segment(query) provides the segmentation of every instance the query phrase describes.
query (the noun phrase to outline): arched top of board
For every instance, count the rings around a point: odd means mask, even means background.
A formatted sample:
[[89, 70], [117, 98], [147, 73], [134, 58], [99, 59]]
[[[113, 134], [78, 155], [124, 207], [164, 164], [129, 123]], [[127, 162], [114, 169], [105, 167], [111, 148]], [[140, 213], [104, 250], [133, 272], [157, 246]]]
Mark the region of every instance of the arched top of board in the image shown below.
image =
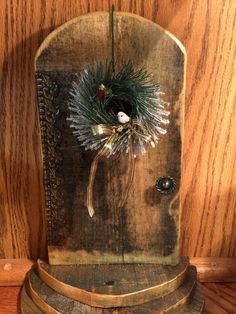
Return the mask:
[[[75, 18], [65, 23], [52, 32], [43, 42], [37, 52], [35, 62], [36, 71], [79, 71], [83, 69], [86, 64], [94, 62], [96, 60], [103, 60], [111, 58], [111, 15], [107, 12], [95, 12]], [[168, 63], [170, 56], [177, 58], [174, 63], [184, 63], [185, 55], [185, 49], [179, 40], [173, 35], [158, 25], [149, 20], [134, 14], [122, 12], [115, 12], [115, 51], [117, 66], [128, 60], [133, 60], [137, 67], [141, 66], [150, 67], [153, 72], [153, 61], [159, 60], [159, 63]]]

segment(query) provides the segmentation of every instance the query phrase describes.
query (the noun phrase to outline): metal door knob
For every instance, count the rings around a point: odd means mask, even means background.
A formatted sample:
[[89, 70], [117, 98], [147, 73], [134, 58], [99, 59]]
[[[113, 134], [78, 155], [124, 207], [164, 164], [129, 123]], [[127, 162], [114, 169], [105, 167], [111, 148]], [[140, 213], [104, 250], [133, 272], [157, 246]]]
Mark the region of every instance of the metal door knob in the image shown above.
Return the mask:
[[175, 181], [172, 177], [168, 176], [163, 176], [158, 179], [156, 183], [156, 187], [159, 192], [163, 194], [169, 194], [173, 192], [176, 186], [176, 182]]

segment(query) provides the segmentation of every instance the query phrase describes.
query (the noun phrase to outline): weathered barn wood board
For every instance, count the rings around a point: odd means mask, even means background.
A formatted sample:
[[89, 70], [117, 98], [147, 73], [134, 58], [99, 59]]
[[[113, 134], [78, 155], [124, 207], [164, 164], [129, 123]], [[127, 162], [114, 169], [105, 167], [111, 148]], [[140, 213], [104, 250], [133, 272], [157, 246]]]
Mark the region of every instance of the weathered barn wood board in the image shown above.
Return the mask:
[[[130, 12], [138, 14], [157, 23], [177, 36], [187, 49], [188, 55], [184, 148], [184, 164], [182, 172], [182, 202], [183, 206], [182, 229], [183, 233], [181, 250], [183, 255], [198, 256], [227, 256], [231, 257], [236, 256], [236, 217], [235, 213], [236, 197], [234, 190], [236, 183], [235, 167], [236, 163], [235, 130], [236, 119], [235, 100], [236, 70], [235, 72], [235, 0], [220, 1], [190, 0], [186, 1], [156, 0], [113, 0], [117, 10]], [[46, 229], [43, 223], [44, 215], [42, 180], [42, 167], [37, 117], [35, 107], [34, 56], [41, 42], [56, 27], [73, 18], [94, 11], [109, 11], [112, 2], [99, 0], [81, 0], [14, 1], [2, 0], [0, 8], [0, 26], [2, 37], [0, 49], [0, 79], [1, 83], [0, 94], [0, 201], [0, 258], [43, 258], [46, 253]]]
[[[150, 148], [144, 156], [137, 156], [134, 179], [125, 207], [118, 208], [120, 199], [127, 189], [128, 174], [128, 160], [125, 154], [119, 157], [104, 158], [99, 164], [94, 186], [94, 201], [96, 212], [93, 218], [89, 217], [86, 207], [86, 193], [91, 164], [96, 153], [86, 152], [76, 141], [69, 126], [66, 104], [68, 100], [70, 88], [75, 76], [87, 65], [96, 61], [111, 59], [111, 44], [110, 13], [98, 12], [77, 18], [63, 25], [47, 37], [36, 54], [36, 70], [39, 111], [42, 139], [45, 176], [45, 191], [48, 222], [49, 260], [51, 264], [82, 263], [144, 262], [177, 264], [179, 256], [179, 192], [181, 173], [181, 124], [185, 82], [185, 49], [178, 40], [157, 25], [136, 15], [115, 12], [115, 56], [118, 70], [126, 61], [131, 60], [136, 68], [144, 67], [153, 74], [153, 80], [159, 82], [165, 98], [169, 102], [170, 120], [166, 135], [161, 139], [155, 149]], [[163, 176], [171, 176], [176, 182], [176, 190], [168, 195], [160, 194], [155, 187], [156, 181]]]

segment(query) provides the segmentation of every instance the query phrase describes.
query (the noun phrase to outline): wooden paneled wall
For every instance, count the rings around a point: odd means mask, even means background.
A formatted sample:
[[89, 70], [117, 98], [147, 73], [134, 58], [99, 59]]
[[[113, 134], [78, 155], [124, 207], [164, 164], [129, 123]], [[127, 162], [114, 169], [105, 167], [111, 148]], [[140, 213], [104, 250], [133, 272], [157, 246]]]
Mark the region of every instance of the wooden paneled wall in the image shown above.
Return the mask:
[[34, 72], [34, 57], [37, 49], [42, 41], [53, 29], [72, 18], [92, 11], [109, 10], [112, 3], [116, 4], [116, 9], [136, 13], [156, 22], [170, 31], [180, 39], [187, 49], [188, 56], [186, 98], [182, 200], [183, 207], [182, 222], [182, 253], [192, 256], [209, 256], [236, 257], [236, 134], [235, 130], [236, 120], [236, 67], [235, 58], [236, 41], [235, 37], [236, 31], [235, 22], [236, 2], [231, 0], [149, 0], [145, 1], [137, 0], [109, 1], [103, 0], [1, 0], [0, 15], [0, 157], [0, 258], [30, 258], [44, 257], [46, 253], [46, 241], [43, 208], [42, 167], [38, 120], [36, 114]]

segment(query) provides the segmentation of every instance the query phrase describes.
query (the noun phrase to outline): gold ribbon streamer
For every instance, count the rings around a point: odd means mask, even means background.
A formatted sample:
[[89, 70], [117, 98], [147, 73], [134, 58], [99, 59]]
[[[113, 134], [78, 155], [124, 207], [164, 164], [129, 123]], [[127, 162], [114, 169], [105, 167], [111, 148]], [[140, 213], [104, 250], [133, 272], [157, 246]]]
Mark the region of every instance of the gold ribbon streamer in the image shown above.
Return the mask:
[[[144, 126], [140, 121], [136, 120], [132, 120], [132, 121], [125, 124], [120, 125], [111, 127], [104, 124], [95, 125], [91, 127], [92, 132], [94, 136], [99, 135], [107, 135], [108, 138], [103, 146], [95, 157], [92, 163], [90, 171], [88, 187], [87, 188], [87, 206], [90, 217], [93, 217], [94, 213], [93, 202], [93, 188], [97, 167], [99, 160], [109, 152], [112, 148], [112, 146], [121, 132], [126, 129], [128, 129], [131, 131], [129, 135], [129, 155], [130, 161], [129, 166], [130, 164], [129, 171], [129, 178], [128, 185], [123, 198], [122, 198], [118, 208], [123, 207], [126, 201], [129, 191], [131, 187], [134, 175], [135, 163], [133, 151], [132, 136], [134, 134], [140, 137], [147, 142], [151, 142], [151, 136], [147, 132]], [[139, 131], [134, 128], [135, 125], [139, 126], [142, 132]]]
[[130, 137], [129, 146], [130, 144], [129, 157], [130, 160], [129, 165], [128, 180], [128, 184], [126, 189], [125, 190], [124, 195], [119, 204], [118, 208], [122, 208], [124, 205], [126, 201], [132, 184], [134, 176], [135, 168], [135, 160], [133, 152], [133, 144]]

